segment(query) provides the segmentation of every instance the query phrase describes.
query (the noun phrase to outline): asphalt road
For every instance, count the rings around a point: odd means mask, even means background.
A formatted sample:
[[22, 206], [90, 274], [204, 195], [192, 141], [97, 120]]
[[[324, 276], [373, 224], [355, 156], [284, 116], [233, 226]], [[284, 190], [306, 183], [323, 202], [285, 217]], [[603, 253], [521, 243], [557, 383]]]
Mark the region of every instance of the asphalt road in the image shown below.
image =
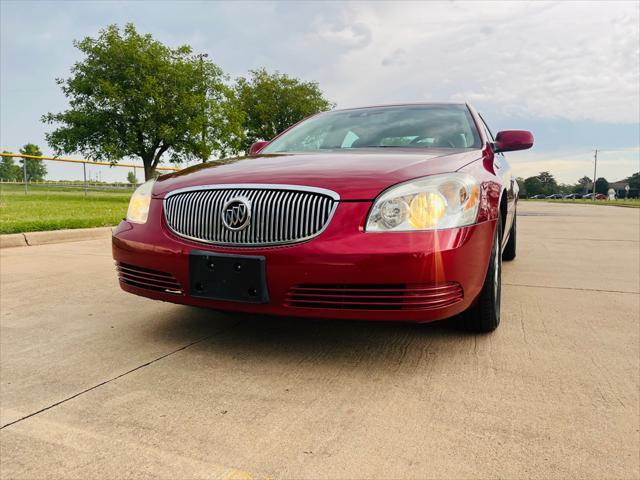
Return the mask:
[[636, 478], [640, 477], [639, 389], [640, 209], [541, 203], [520, 204], [518, 258], [504, 267], [502, 325], [493, 335], [467, 335], [442, 326], [236, 317], [129, 296], [118, 289], [108, 239], [1, 250], [0, 413], [0, 477], [5, 478], [399, 478]]

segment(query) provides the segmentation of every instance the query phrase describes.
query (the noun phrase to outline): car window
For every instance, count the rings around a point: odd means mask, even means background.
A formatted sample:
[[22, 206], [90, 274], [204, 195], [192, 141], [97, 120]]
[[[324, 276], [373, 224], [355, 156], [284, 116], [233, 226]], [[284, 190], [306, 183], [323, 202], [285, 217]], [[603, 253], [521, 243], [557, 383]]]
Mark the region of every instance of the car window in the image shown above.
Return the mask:
[[[492, 144], [495, 143], [495, 139], [492, 133], [492, 132], [483, 118], [479, 113], [478, 115], [480, 118], [482, 127], [485, 131], [487, 136], [490, 140]], [[498, 151], [497, 155], [504, 157], [504, 153]]]
[[490, 129], [486, 123], [483, 117], [479, 114], [478, 116], [480, 117], [482, 127], [483, 127], [488, 138], [493, 142], [495, 141], [494, 137]]
[[[385, 137], [380, 140], [380, 145], [385, 146], [403, 146], [410, 145], [414, 141], [421, 141], [423, 140], [413, 134], [412, 136], [396, 137]], [[428, 140], [434, 140], [432, 138]]]
[[316, 150], [321, 148], [330, 132], [330, 126], [327, 125], [321, 128], [310, 130], [306, 132], [301, 136], [297, 140], [297, 145], [300, 150]]
[[353, 144], [353, 143], [359, 139], [359, 138], [356, 134], [351, 131], [348, 131], [343, 140], [341, 146], [341, 148], [350, 148]]
[[317, 115], [302, 122], [276, 139], [263, 149], [262, 153], [293, 152], [323, 150], [387, 147], [418, 148], [477, 148], [481, 145], [478, 132], [466, 105], [410, 105], [405, 106], [377, 107], [329, 112]]

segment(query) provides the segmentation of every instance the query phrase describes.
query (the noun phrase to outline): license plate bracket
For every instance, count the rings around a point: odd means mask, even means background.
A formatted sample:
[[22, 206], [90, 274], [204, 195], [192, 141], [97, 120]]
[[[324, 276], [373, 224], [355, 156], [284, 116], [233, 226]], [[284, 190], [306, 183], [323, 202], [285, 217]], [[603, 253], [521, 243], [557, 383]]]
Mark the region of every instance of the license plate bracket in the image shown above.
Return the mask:
[[192, 250], [189, 255], [190, 281], [190, 296], [209, 299], [249, 303], [268, 303], [269, 299], [266, 281], [266, 262], [265, 257], [261, 256], [236, 255], [215, 253], [197, 250]]

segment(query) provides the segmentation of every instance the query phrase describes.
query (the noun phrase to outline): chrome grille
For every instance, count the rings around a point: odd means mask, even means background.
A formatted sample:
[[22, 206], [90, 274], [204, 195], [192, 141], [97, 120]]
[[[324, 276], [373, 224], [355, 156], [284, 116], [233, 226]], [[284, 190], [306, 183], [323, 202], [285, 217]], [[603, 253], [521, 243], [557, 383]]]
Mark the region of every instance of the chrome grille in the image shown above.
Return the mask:
[[[220, 245], [239, 246], [262, 246], [286, 244], [307, 240], [319, 234], [328, 224], [337, 206], [339, 198], [335, 192], [322, 189], [284, 185], [262, 185], [248, 184], [195, 187], [173, 191], [166, 195], [164, 202], [164, 213], [167, 226], [177, 235], [197, 241]], [[247, 200], [251, 207], [249, 226], [241, 230], [231, 230], [223, 224], [223, 209], [230, 200], [239, 199]]]

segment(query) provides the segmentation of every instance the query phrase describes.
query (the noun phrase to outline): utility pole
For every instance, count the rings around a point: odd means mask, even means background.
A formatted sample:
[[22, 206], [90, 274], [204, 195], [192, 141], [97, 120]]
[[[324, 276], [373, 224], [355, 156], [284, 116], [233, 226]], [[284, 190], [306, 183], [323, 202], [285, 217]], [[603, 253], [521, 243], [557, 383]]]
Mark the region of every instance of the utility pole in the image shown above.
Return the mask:
[[596, 188], [596, 183], [597, 161], [598, 151], [596, 148], [594, 156], [594, 167], [593, 186], [593, 190], [594, 198], [595, 200]]
[[[201, 74], [202, 78], [203, 101], [202, 108], [203, 123], [202, 130], [202, 144], [204, 149], [206, 138], [206, 86], [204, 72], [204, 63], [203, 59], [208, 57], [208, 53], [203, 53], [197, 55], [200, 61]], [[207, 160], [203, 153], [202, 161], [203, 163]]]

